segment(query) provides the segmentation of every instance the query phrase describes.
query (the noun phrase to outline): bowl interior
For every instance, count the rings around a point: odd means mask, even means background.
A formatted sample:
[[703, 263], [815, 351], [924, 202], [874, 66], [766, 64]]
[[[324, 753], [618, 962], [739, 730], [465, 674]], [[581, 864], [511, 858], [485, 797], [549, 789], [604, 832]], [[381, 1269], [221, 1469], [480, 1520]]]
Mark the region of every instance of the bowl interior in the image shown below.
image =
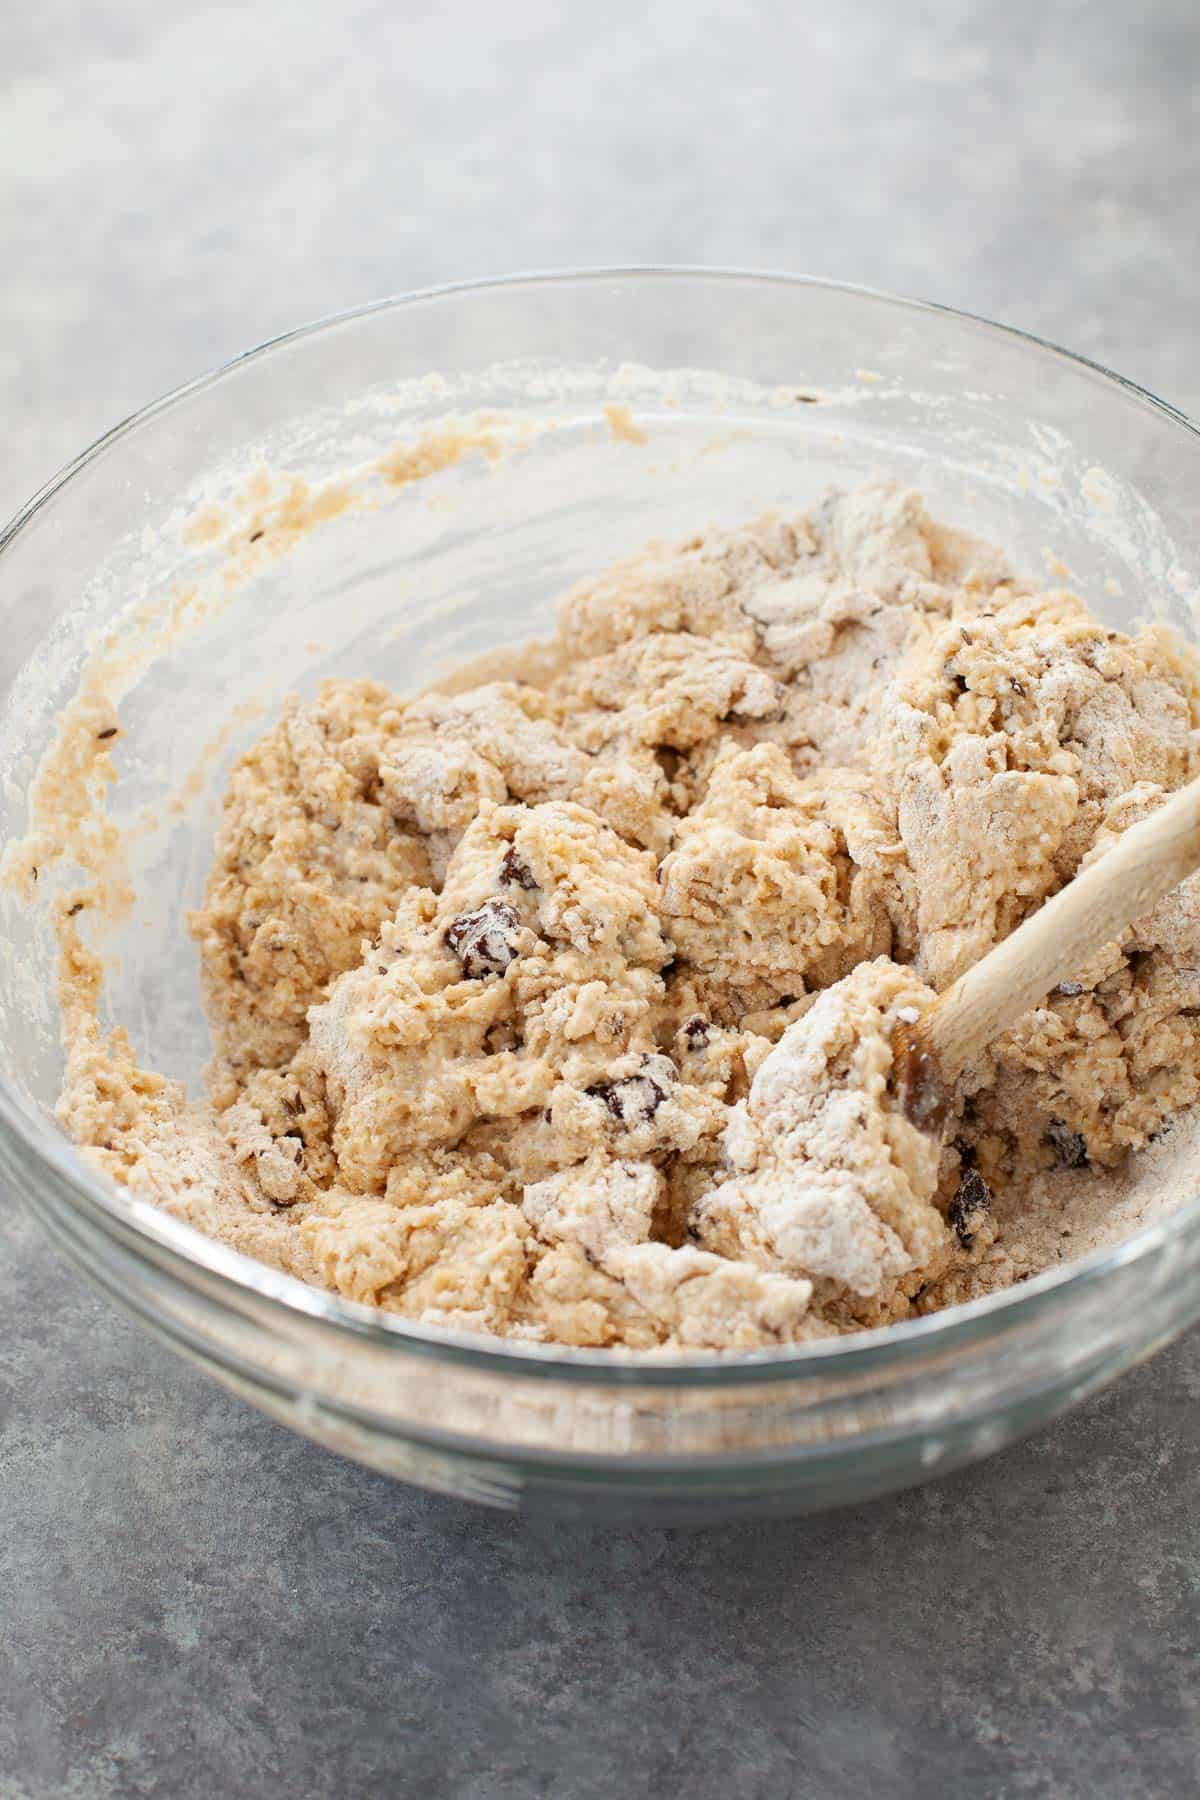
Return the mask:
[[[564, 588], [656, 537], [669, 540], [771, 508], [800, 509], [828, 485], [885, 476], [921, 487], [936, 514], [1005, 546], [1027, 569], [1074, 587], [1112, 624], [1163, 616], [1191, 633], [1200, 519], [1191, 503], [1200, 470], [1197, 436], [1170, 412], [1084, 363], [968, 318], [823, 285], [755, 277], [641, 274], [549, 279], [460, 290], [392, 304], [283, 340], [146, 413], [98, 447], [18, 525], [0, 552], [0, 599], [12, 668], [0, 706], [0, 835], [8, 842], [26, 831], [29, 783], [64, 706], [83, 684], [120, 718], [116, 782], [100, 803], [128, 855], [133, 897], [125, 913], [90, 924], [106, 962], [106, 1013], [127, 1027], [141, 1062], [197, 1085], [209, 1048], [185, 914], [201, 894], [227, 768], [294, 690], [308, 695], [327, 676], [369, 676], [410, 694], [472, 659], [546, 634]], [[62, 1077], [47, 914], [0, 893], [0, 1062], [33, 1119], [48, 1116]], [[77, 880], [68, 860], [40, 881], [41, 899]]]

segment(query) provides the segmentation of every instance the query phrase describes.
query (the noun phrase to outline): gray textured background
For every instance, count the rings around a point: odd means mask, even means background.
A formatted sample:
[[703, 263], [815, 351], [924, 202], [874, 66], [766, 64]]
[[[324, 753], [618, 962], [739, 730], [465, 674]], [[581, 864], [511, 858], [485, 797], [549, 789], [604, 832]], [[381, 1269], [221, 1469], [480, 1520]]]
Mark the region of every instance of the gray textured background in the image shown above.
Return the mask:
[[[1200, 1335], [1194, 1334], [1057, 1427], [974, 1471], [910, 1495], [821, 1520], [706, 1535], [553, 1533], [403, 1490], [305, 1445], [218, 1392], [86, 1292], [5, 1197], [0, 1210], [0, 1797], [413, 1795], [471, 1800], [906, 1796], [1192, 1796], [1200, 1782]], [[44, 1], [6, 12], [0, 84], [0, 509], [5, 515], [94, 434], [159, 391], [304, 318], [418, 284], [537, 266], [666, 260], [804, 269], [961, 304], [1069, 342], [1199, 413], [1200, 11], [1193, 0], [907, 4], [576, 3], [393, 2], [207, 4], [180, 18], [156, 0]]]

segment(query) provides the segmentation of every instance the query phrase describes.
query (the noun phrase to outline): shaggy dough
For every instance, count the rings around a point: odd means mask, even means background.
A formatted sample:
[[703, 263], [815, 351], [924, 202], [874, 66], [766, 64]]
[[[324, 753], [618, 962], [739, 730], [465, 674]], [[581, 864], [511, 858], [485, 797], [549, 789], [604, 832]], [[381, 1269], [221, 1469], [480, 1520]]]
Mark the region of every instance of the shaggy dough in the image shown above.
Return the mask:
[[[963, 1081], [948, 1142], [936, 1145], [899, 1114], [891, 1087], [891, 1032], [1199, 767], [1195, 661], [1165, 630], [1107, 631], [1070, 593], [1034, 591], [992, 550], [931, 520], [917, 494], [875, 484], [828, 498], [808, 517], [768, 518], [627, 561], [567, 597], [550, 674], [405, 701], [372, 682], [330, 682], [310, 704], [295, 700], [233, 772], [204, 905], [193, 918], [215, 1044], [209, 1104], [189, 1104], [176, 1085], [140, 1070], [124, 1036], [105, 1039], [85, 1005], [70, 1014], [64, 1120], [95, 1161], [181, 1217], [313, 1283], [426, 1323], [585, 1346], [746, 1348], [878, 1325], [1018, 1279], [1045, 1261], [1055, 1173], [1114, 1169], [1200, 1093], [1200, 884], [1189, 882], [1018, 1024]], [[79, 981], [93, 976], [76, 940]]]

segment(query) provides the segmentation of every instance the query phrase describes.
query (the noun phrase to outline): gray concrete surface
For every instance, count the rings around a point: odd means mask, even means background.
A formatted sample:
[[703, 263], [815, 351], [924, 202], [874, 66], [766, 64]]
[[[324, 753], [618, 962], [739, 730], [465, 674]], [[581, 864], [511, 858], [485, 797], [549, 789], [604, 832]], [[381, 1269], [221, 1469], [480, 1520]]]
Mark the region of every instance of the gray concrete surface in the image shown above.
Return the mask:
[[[553, 1533], [397, 1488], [303, 1444], [220, 1393], [96, 1299], [51, 1253], [6, 1194], [0, 1207], [0, 1797], [419, 1795], [467, 1800], [935, 1796], [1191, 1796], [1200, 1785], [1200, 1334], [1183, 1341], [1060, 1425], [978, 1469], [916, 1493], [822, 1520], [705, 1535]], [[182, 9], [139, 0], [8, 10], [0, 85], [0, 511], [6, 513], [92, 435], [160, 390], [302, 318], [417, 284], [534, 266], [673, 259], [811, 270], [964, 304], [1074, 344], [1199, 412], [1200, 17], [1193, 0], [832, 5], [612, 0], [606, 7], [250, 0]]]

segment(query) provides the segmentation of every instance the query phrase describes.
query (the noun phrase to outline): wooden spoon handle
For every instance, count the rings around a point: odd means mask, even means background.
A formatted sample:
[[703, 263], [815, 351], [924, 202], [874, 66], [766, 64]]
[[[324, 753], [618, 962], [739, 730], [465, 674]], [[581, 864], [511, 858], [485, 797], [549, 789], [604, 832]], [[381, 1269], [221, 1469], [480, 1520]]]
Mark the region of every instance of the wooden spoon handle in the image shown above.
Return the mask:
[[1061, 981], [1083, 968], [1097, 950], [1111, 941], [1200, 866], [1200, 783], [1198, 779], [1177, 793], [1151, 815], [1123, 833], [1110, 850], [1085, 869], [940, 996], [917, 1023], [923, 1049], [933, 1053], [944, 1080], [952, 1081], [990, 1044]]

